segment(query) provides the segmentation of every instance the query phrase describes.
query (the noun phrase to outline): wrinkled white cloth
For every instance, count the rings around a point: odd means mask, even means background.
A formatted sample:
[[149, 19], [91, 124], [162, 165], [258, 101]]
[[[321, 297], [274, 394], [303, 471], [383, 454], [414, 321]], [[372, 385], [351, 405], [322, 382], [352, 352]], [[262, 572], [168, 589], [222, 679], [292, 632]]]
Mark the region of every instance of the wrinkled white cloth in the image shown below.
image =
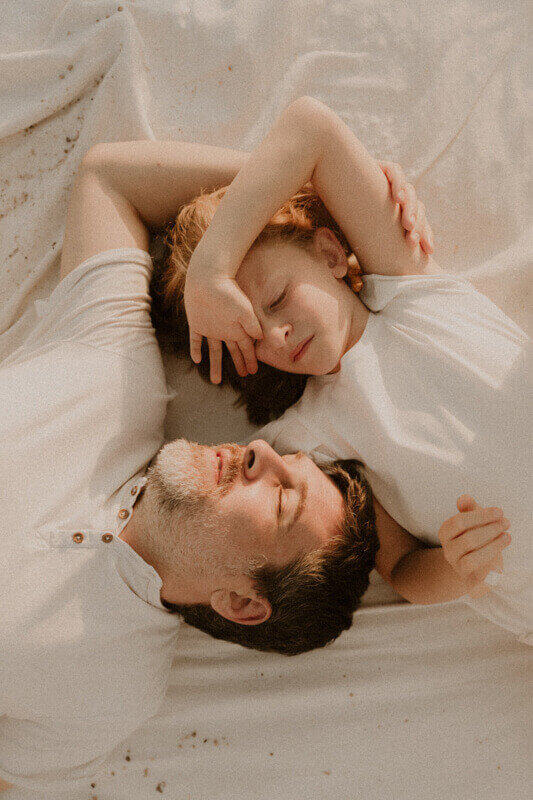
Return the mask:
[[[84, 151], [101, 140], [179, 139], [252, 150], [288, 101], [309, 93], [337, 111], [375, 157], [400, 162], [424, 202], [434, 230], [437, 262], [447, 271], [466, 275], [523, 328], [527, 325], [531, 249], [527, 180], [527, 2], [521, 0], [505, 5], [498, 0], [404, 1], [330, 0], [11, 0], [3, 3], [0, 36], [0, 359], [12, 354], [37, 323], [32, 300], [47, 298], [59, 280], [59, 261], [69, 190]], [[163, 710], [114, 753], [95, 788], [68, 794], [68, 800], [124, 800], [153, 798], [160, 783], [163, 797], [203, 800], [288, 800], [359, 797], [414, 799], [482, 796], [486, 800], [529, 797], [529, 712], [525, 688], [528, 649], [460, 604], [425, 608], [393, 604], [397, 598], [377, 580], [368, 593], [367, 603], [385, 605], [360, 611], [356, 626], [325, 651], [292, 659], [249, 652], [209, 639], [185, 626]], [[187, 366], [165, 359], [168, 380], [178, 393], [167, 414], [166, 434], [205, 442], [240, 440], [252, 433], [242, 410], [233, 408], [232, 392], [205, 385]], [[33, 794], [15, 789], [12, 800], [36, 800]]]

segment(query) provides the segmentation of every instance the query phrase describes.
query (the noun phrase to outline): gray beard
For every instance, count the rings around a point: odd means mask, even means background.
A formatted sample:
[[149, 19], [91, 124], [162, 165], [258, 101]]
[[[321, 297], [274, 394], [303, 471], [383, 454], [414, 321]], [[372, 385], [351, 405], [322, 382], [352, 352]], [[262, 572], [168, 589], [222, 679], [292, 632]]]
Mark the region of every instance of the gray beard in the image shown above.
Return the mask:
[[149, 470], [147, 482], [139, 510], [145, 539], [156, 562], [178, 575], [205, 577], [228, 573], [237, 574], [247, 570], [241, 555], [229, 546], [228, 522], [217, 515], [216, 499], [229, 491], [241, 467], [240, 452], [234, 445], [223, 445], [231, 450], [234, 457], [225, 470], [224, 482], [218, 486], [214, 485], [210, 469], [209, 456], [201, 446], [178, 439], [162, 448]]

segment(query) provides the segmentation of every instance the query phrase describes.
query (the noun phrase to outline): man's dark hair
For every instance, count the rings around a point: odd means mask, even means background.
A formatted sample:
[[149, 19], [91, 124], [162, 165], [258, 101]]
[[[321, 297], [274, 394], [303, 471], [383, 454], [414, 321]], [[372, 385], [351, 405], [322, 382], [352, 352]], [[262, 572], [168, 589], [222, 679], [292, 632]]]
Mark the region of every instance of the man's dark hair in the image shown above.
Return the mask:
[[243, 625], [227, 620], [207, 605], [175, 605], [162, 601], [168, 609], [181, 615], [185, 622], [217, 638], [226, 640], [251, 648], [290, 655], [294, 655], [327, 645], [352, 625], [352, 618], [369, 583], [369, 574], [374, 566], [376, 554], [379, 548], [371, 490], [361, 471], [361, 463], [355, 460], [339, 460], [320, 467], [339, 489], [344, 499], [345, 513], [339, 533], [326, 547], [300, 557], [282, 568], [266, 565], [254, 570], [251, 575], [256, 591], [271, 603], [272, 616], [265, 622], [253, 626]]

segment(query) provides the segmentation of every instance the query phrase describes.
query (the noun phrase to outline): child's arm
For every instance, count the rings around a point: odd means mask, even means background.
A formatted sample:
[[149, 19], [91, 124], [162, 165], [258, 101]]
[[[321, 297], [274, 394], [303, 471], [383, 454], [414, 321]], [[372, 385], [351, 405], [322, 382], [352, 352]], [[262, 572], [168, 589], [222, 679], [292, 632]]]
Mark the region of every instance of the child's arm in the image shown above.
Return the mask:
[[376, 561], [376, 569], [393, 587], [396, 591], [412, 603], [423, 604], [446, 602], [468, 594], [472, 597], [480, 597], [491, 589], [482, 582], [488, 573], [502, 567], [501, 552], [511, 541], [505, 532], [510, 523], [502, 516], [500, 509], [482, 509], [470, 496], [462, 496], [457, 502], [459, 513], [447, 520], [439, 529], [440, 548], [426, 548], [396, 523], [379, 504], [375, 504], [380, 549]]
[[[254, 151], [225, 194], [207, 230], [191, 258], [185, 288], [185, 305], [191, 334], [191, 355], [196, 362], [201, 361], [201, 344], [203, 335], [220, 352], [221, 341], [236, 342], [239, 347], [250, 347], [251, 342], [246, 335], [246, 326], [236, 314], [235, 295], [239, 288], [231, 285], [248, 250], [274, 213], [297, 191], [310, 181], [345, 235], [364, 272], [396, 275], [439, 272], [438, 265], [418, 245], [410, 246], [404, 237], [402, 212], [391, 195], [388, 181], [379, 165], [350, 130], [332, 110], [313, 98], [303, 96], [288, 106], [278, 119], [266, 137]], [[234, 336], [241, 323], [240, 337]]]
[[311, 97], [301, 97], [286, 108], [265, 138], [255, 150], [228, 190], [217, 210], [191, 261], [191, 269], [210, 268], [212, 272], [234, 277], [249, 248], [277, 209], [307, 182], [311, 182], [347, 238], [364, 272], [394, 275], [436, 272], [438, 268], [434, 261], [418, 247], [414, 250], [406, 244], [400, 214], [383, 171], [357, 138], [331, 109]]

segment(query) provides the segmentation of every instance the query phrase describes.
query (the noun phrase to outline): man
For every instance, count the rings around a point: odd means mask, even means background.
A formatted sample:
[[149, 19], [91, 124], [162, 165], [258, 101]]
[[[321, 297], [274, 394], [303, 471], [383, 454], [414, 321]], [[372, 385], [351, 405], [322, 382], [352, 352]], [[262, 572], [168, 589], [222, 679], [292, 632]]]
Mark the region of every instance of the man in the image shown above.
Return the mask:
[[[84, 785], [113, 747], [157, 711], [165, 692], [177, 641], [179, 616], [167, 609], [189, 611], [191, 623], [202, 610], [221, 622], [212, 633], [261, 649], [295, 653], [325, 644], [351, 624], [351, 615], [367, 585], [377, 546], [371, 496], [357, 470], [329, 469], [330, 477], [302, 454], [280, 458], [265, 442], [209, 448], [178, 440], [160, 450], [168, 395], [159, 350], [150, 320], [148, 232], [134, 206], [96, 170], [91, 151], [78, 173], [70, 201], [61, 264], [61, 281], [47, 301], [38, 304], [38, 321], [27, 341], [2, 364], [2, 427], [0, 469], [2, 512], [0, 603], [0, 777], [4, 789], [11, 784], [46, 792]], [[234, 164], [213, 167], [212, 180], [226, 179]], [[186, 177], [171, 201], [179, 207], [189, 189]], [[145, 469], [158, 453], [148, 476]]]
[[[23, 345], [2, 363], [3, 406], [0, 469], [3, 532], [0, 541], [0, 781], [43, 792], [85, 785], [114, 746], [156, 712], [164, 696], [177, 642], [179, 615], [214, 635], [262, 649], [294, 654], [327, 643], [351, 624], [351, 616], [367, 586], [377, 547], [372, 496], [354, 461], [322, 469], [300, 454], [279, 457], [264, 441], [210, 448], [179, 440], [161, 448], [168, 395], [159, 350], [150, 320], [148, 231], [145, 223], [159, 224], [203, 186], [230, 181], [246, 155], [202, 147], [201, 168], [194, 159], [195, 147], [141, 141], [116, 148], [92, 148], [79, 170], [70, 200], [61, 263], [61, 281], [46, 302], [38, 303], [38, 323]], [[402, 530], [376, 505], [380, 536]], [[147, 173], [145, 161], [134, 161], [141, 148], [153, 158]]]

